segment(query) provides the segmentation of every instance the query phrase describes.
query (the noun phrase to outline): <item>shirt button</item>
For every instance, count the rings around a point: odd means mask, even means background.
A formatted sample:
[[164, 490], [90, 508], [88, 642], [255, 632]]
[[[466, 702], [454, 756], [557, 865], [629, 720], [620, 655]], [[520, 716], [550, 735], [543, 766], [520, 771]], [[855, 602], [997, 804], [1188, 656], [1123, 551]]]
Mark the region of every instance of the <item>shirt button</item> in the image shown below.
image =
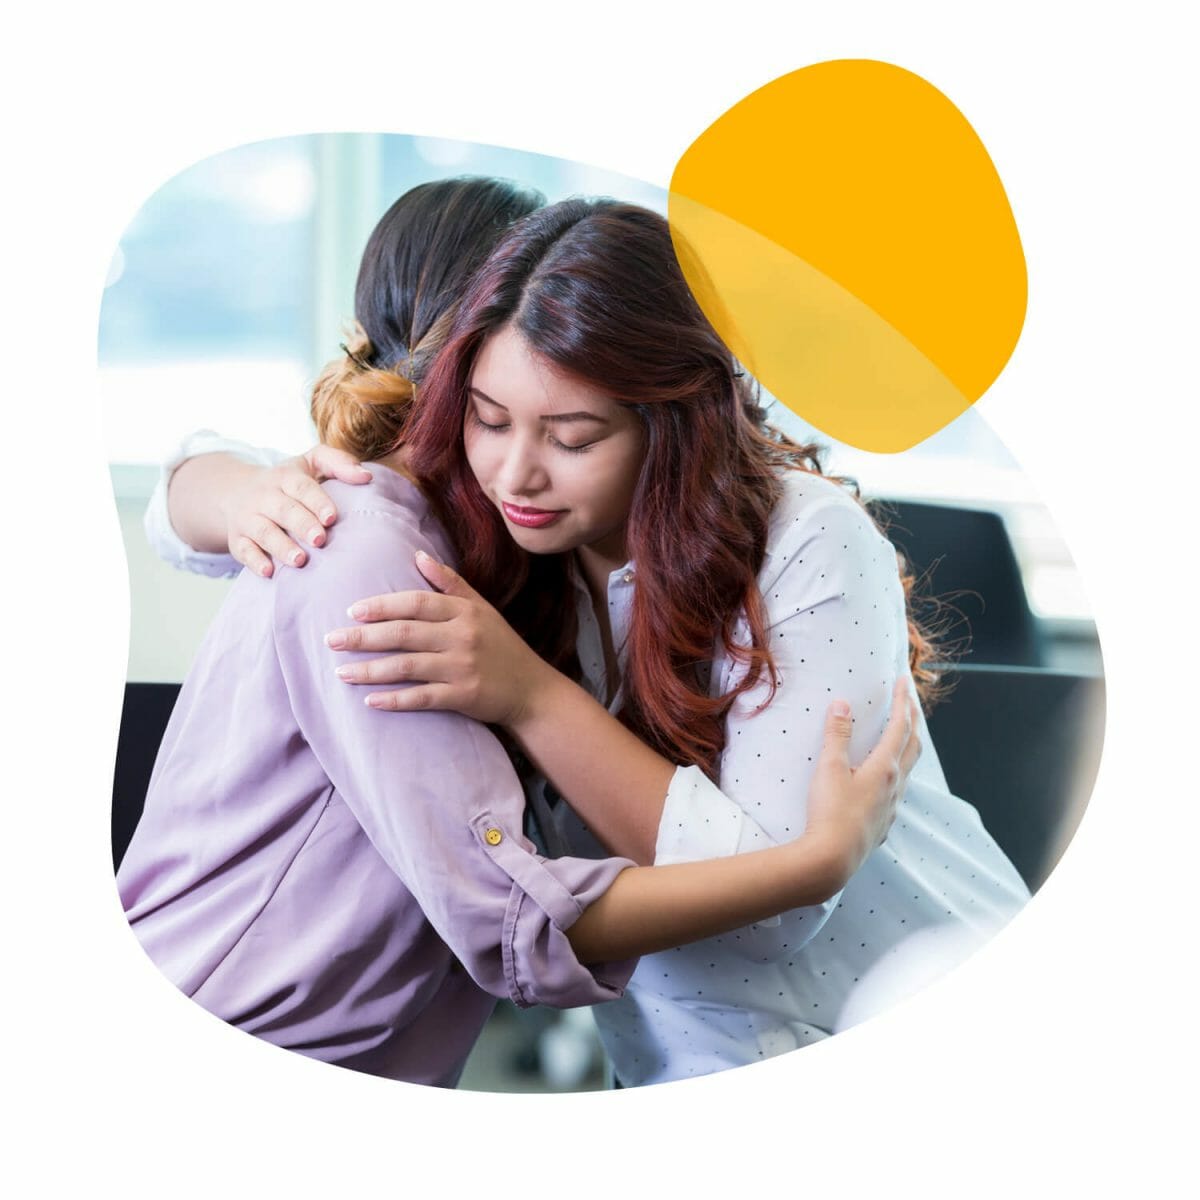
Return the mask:
[[622, 581], [627, 584], [631, 584], [634, 580], [634, 572], [627, 570], [622, 574]]
[[502, 841], [503, 835], [500, 829], [493, 827], [487, 829], [484, 836], [487, 843], [492, 846], [498, 845]]

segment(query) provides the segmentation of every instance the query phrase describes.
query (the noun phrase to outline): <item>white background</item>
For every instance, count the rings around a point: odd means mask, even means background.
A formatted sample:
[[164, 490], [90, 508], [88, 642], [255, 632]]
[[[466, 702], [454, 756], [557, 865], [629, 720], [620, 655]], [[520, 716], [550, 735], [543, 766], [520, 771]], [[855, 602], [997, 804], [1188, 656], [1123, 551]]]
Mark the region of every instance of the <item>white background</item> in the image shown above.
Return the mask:
[[[8, 484], [4, 630], [9, 638], [4, 856], [6, 1181], [18, 1196], [344, 1195], [474, 1191], [489, 1195], [724, 1195], [778, 1188], [788, 1195], [1038, 1197], [1102, 1186], [1106, 1194], [1183, 1195], [1194, 1182], [1196, 943], [1191, 881], [1195, 824], [1194, 513], [1186, 495], [1195, 473], [1195, 212], [1195, 72], [1179, 5], [733, 3], [702, 17], [683, 5], [460, 5], [425, 15], [402, 3], [272, 7], [242, 3], [30, 7], [6, 17], [3, 318]], [[128, 608], [123, 559], [104, 456], [95, 364], [95, 329], [108, 259], [124, 225], [154, 188], [197, 159], [247, 140], [320, 130], [383, 130], [494, 142], [589, 162], [665, 185], [679, 153], [722, 110], [774, 76], [832, 56], [883, 58], [920, 73], [954, 100], [984, 140], [1007, 187], [1029, 258], [1030, 310], [1017, 353], [980, 407], [1048, 502], [1088, 586], [1106, 658], [1110, 727], [1091, 811], [1057, 872], [1016, 922], [965, 967], [887, 1015], [811, 1050], [709, 1079], [636, 1092], [534, 1097], [435, 1092], [333, 1070], [229, 1031], [175, 992], [142, 955], [119, 913], [108, 857], [109, 787], [126, 659]]]

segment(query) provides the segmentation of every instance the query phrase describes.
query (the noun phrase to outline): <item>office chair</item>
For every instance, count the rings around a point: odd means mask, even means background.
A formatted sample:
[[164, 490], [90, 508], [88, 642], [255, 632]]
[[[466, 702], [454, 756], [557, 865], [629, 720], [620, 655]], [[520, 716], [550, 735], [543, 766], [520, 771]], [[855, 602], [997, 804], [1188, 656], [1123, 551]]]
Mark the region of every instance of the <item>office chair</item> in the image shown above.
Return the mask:
[[974, 663], [1038, 666], [1045, 664], [1044, 642], [1028, 602], [1015, 554], [1002, 518], [997, 513], [912, 502], [875, 501], [870, 507], [892, 541], [903, 554], [920, 583], [918, 594], [943, 600], [946, 606], [946, 636], [952, 644], [962, 642], [962, 658]]
[[178, 683], [130, 683], [126, 684], [113, 783], [112, 844], [114, 871], [118, 868], [140, 818], [155, 759], [180, 688]]
[[948, 697], [934, 708], [927, 723], [951, 791], [976, 807], [984, 824], [1033, 891], [1046, 880], [1076, 830], [1092, 791], [1098, 769], [1104, 729], [1104, 678], [1017, 667], [961, 665], [944, 673], [951, 687]]

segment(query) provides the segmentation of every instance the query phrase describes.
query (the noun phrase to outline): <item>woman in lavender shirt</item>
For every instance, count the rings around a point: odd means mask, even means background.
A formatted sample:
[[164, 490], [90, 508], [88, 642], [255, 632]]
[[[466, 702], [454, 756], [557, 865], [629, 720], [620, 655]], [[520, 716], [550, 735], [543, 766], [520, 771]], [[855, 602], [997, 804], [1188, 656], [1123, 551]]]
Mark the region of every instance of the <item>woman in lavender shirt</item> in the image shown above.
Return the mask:
[[[638, 956], [738, 928], [781, 911], [828, 901], [887, 832], [898, 782], [916, 755], [908, 706], [898, 699], [885, 739], [866, 767], [852, 774], [846, 762], [849, 715], [831, 715], [821, 773], [812, 782], [805, 835], [751, 855], [655, 868], [635, 866], [632, 858], [544, 857], [523, 834], [525, 795], [500, 741], [475, 719], [449, 711], [412, 711], [399, 718], [368, 706], [336, 676], [323, 636], [362, 594], [421, 592], [436, 603], [418, 570], [457, 560], [455, 549], [412, 478], [405, 448], [395, 448], [413, 381], [423, 378], [425, 352], [445, 335], [448, 306], [502, 229], [536, 200], [496, 181], [462, 180], [416, 188], [393, 207], [370, 239], [355, 299], [365, 335], [346, 350], [358, 385], [348, 396], [341, 365], [321, 379], [313, 400], [318, 429], [373, 460], [365, 485], [330, 484], [340, 518], [307, 570], [268, 579], [243, 572], [197, 653], [161, 746], [143, 816], [117, 876], [121, 897], [134, 931], [162, 971], [204, 1008], [247, 1032], [318, 1059], [398, 1079], [452, 1086], [497, 996], [562, 1007], [620, 997]], [[658, 788], [664, 761], [652, 754], [628, 778], [632, 791]], [[615, 745], [627, 758], [641, 744], [615, 722]]]

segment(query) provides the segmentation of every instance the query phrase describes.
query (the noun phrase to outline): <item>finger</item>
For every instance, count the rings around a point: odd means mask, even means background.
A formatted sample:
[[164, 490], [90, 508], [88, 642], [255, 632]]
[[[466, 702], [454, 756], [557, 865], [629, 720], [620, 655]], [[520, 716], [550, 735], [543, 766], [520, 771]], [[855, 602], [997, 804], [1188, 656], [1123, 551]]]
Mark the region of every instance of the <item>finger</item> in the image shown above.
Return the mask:
[[907, 676], [903, 676], [896, 681], [893, 690], [892, 705], [888, 722], [881, 740], [871, 757], [876, 753], [884, 754], [898, 761], [911, 737], [916, 724], [911, 693], [911, 682]]
[[912, 737], [915, 723], [910, 698], [910, 684], [905, 678], [897, 681], [893, 694], [893, 702], [888, 724], [880, 741], [872, 750], [859, 769], [859, 773], [877, 777], [891, 790], [894, 800], [903, 777], [902, 757]]
[[332, 650], [378, 652], [410, 651], [436, 651], [445, 649], [448, 642], [445, 622], [391, 620], [335, 629], [325, 636], [326, 645]]
[[230, 554], [247, 569], [260, 576], [268, 579], [273, 573], [274, 568], [270, 559], [253, 541], [245, 537], [238, 537], [230, 544]]
[[413, 620], [437, 622], [450, 620], [457, 615], [461, 607], [461, 601], [438, 593], [422, 589], [398, 592], [370, 597], [354, 602], [347, 611], [352, 620], [367, 622], [394, 620]]
[[[324, 526], [328, 523], [317, 513], [323, 508], [329, 508], [330, 504], [321, 488], [310, 480], [306, 484], [312, 491], [304, 492], [304, 485], [300, 480], [290, 479], [284, 483], [283, 490], [275, 491], [266, 498], [262, 505], [263, 515], [269, 518], [296, 542], [306, 541], [317, 547], [323, 545], [327, 537]], [[304, 499], [297, 497], [297, 493], [304, 493]]]
[[910, 721], [910, 736], [901, 755], [900, 765], [903, 776], [907, 777], [922, 753], [923, 746], [918, 731], [918, 718], [919, 710], [916, 701], [910, 696], [908, 700]]
[[905, 747], [900, 760], [900, 769], [902, 777], [906, 780], [922, 753], [923, 747], [920, 737], [914, 732]]
[[364, 701], [369, 707], [387, 711], [423, 711], [449, 708], [450, 690], [446, 685], [436, 684], [423, 684], [401, 690], [368, 694]]
[[323, 528], [333, 524], [337, 517], [336, 507], [326, 491], [313, 478], [303, 475], [291, 475], [284, 481], [283, 490], [293, 503], [289, 507], [292, 519], [285, 523], [294, 536], [302, 536], [313, 542], [313, 535], [324, 537]]
[[835, 700], [827, 710], [821, 759], [843, 763], [848, 763], [848, 750], [852, 729], [851, 708], [845, 700]]
[[334, 478], [349, 484], [364, 484], [372, 479], [371, 472], [366, 468], [349, 452], [322, 444], [317, 444], [305, 456], [319, 477]]
[[463, 598], [472, 598], [476, 596], [474, 589], [459, 575], [452, 569], [434, 558], [422, 550], [417, 550], [415, 557], [417, 568], [426, 579], [443, 594]]
[[249, 524], [242, 535], [256, 544], [260, 551], [268, 554], [278, 562], [295, 567], [302, 567], [307, 560], [307, 556], [303, 549], [294, 542], [283, 529], [268, 516], [260, 513]]
[[407, 653], [385, 657], [340, 664], [335, 672], [344, 683], [371, 685], [417, 682], [430, 683], [444, 683], [447, 666], [446, 656], [434, 653]]

